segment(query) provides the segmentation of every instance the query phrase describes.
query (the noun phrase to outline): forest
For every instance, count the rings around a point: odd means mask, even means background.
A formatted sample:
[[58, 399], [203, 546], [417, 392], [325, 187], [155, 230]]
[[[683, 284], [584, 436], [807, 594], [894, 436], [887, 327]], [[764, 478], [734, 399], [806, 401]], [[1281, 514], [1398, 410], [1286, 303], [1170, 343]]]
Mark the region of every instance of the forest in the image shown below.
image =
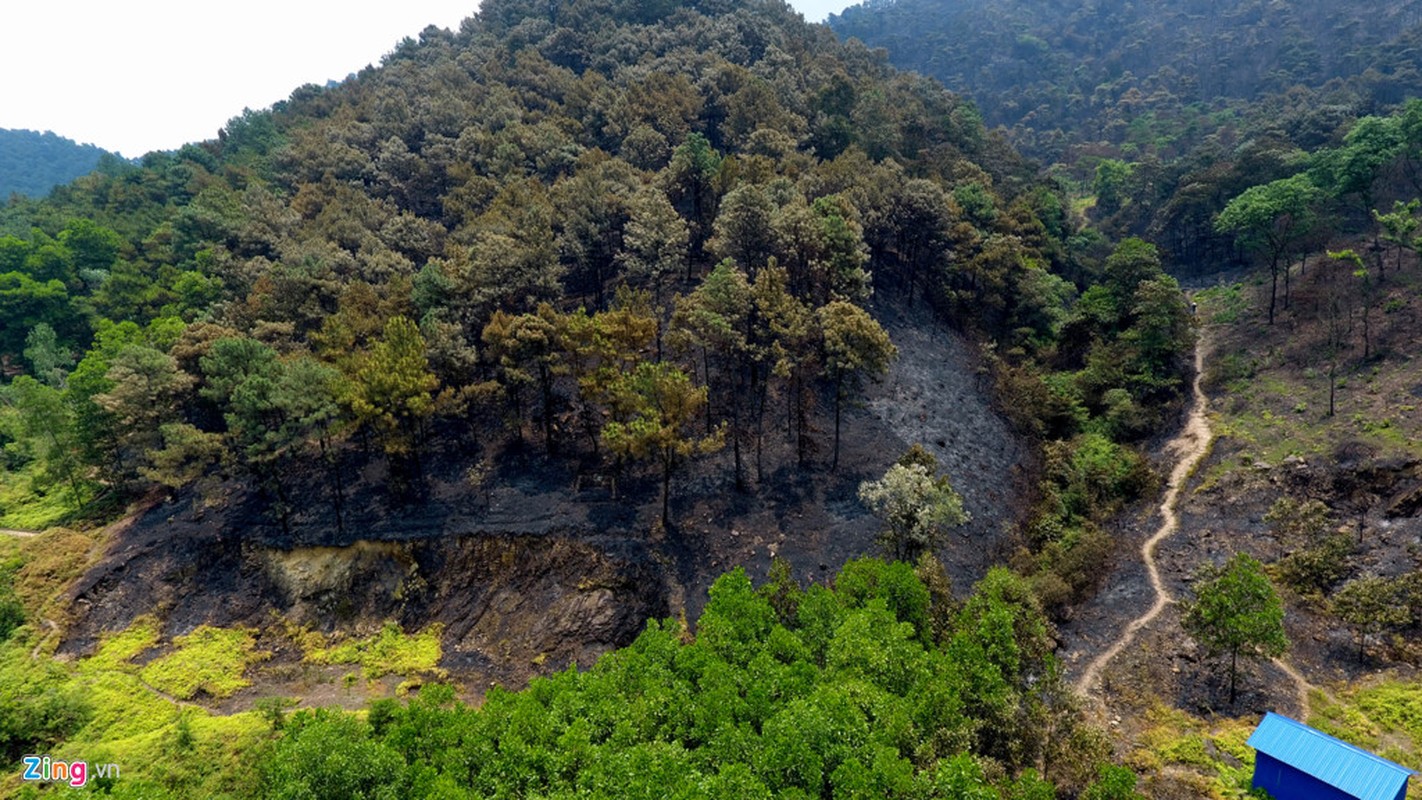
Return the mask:
[[[830, 797], [1132, 798], [1160, 767], [1089, 713], [1058, 652], [1076, 644], [1142, 508], [1165, 486], [1159, 449], [1189, 403], [1198, 331], [1247, 319], [1236, 347], [1202, 376], [1212, 391], [1230, 391], [1237, 440], [1255, 400], [1240, 383], [1277, 365], [1247, 348], [1306, 327], [1309, 390], [1327, 385], [1327, 419], [1359, 419], [1350, 390], [1402, 355], [1422, 196], [1422, 100], [1406, 97], [1416, 23], [1403, 3], [1356, 21], [1352, 9], [1258, 4], [1221, 18], [1183, 4], [1083, 11], [964, 4], [951, 16], [910, 0], [857, 7], [817, 27], [780, 2], [488, 1], [455, 32], [432, 28], [400, 42], [378, 67], [232, 119], [215, 139], [130, 162], [113, 159], [43, 198], [11, 196], [0, 215], [0, 528], [50, 532], [34, 540], [0, 539], [0, 680], [21, 690], [0, 696], [0, 758], [87, 749], [140, 766], [103, 789], [125, 797], [333, 797], [725, 796]], [[352, 548], [381, 516], [406, 518], [407, 532], [456, 502], [489, 508], [498, 486], [557, 472], [647, 513], [651, 530], [559, 532], [574, 539], [637, 538], [667, 574], [675, 552], [695, 552], [704, 502], [779, 504], [790, 481], [838, 487], [866, 398], [900, 353], [883, 320], [891, 310], [917, 313], [972, 345], [984, 390], [1027, 448], [1025, 493], [986, 573], [955, 586], [939, 556], [969, 515], [941, 461], [917, 444], [847, 498], [882, 521], [879, 553], [800, 575], [774, 553], [765, 579], [728, 563], [694, 618], [653, 613], [595, 664], [533, 661], [528, 687], [469, 687], [443, 622], [411, 631], [382, 618], [365, 640], [345, 609], [309, 631], [274, 610], [257, 629], [173, 617], [165, 593], [122, 565], [144, 543], [246, 568], [278, 550]], [[1372, 551], [1340, 549], [1341, 500], [1321, 509], [1297, 499], [1269, 509], [1268, 524], [1301, 545], [1269, 573], [1293, 606], [1354, 578], [1349, 602], [1303, 605], [1354, 621], [1358, 645], [1414, 631], [1422, 614], [1381, 615], [1378, 605], [1414, 608], [1422, 595], [1403, 571], [1371, 576]], [[304, 675], [322, 665], [359, 662], [370, 686], [387, 673], [407, 677], [385, 698], [343, 709], [250, 694], [248, 677], [267, 659]], [[1241, 654], [1207, 601], [1237, 578], [1273, 589], [1258, 560], [1216, 561], [1181, 620], [1211, 657]], [[64, 598], [115, 582], [136, 584], [151, 606], [83, 635]], [[1187, 295], [1175, 276], [1251, 267], [1258, 283]], [[1263, 462], [1226, 442], [1201, 471], [1222, 487]], [[391, 600], [417, 617], [424, 562], [411, 556]], [[161, 544], [176, 518], [218, 520], [214, 538]], [[1243, 659], [1284, 652], [1276, 618]], [[1361, 420], [1359, 435], [1396, 444], [1399, 427]], [[1285, 30], [1283, 51], [1257, 47], [1262, 30]], [[610, 583], [589, 559], [579, 589]], [[512, 545], [486, 569], [516, 572]], [[1239, 790], [1238, 759], [1214, 779]]]
[[[12, 201], [0, 221], [6, 330], [0, 349], [12, 375], [5, 421], [8, 517], [16, 528], [98, 513], [155, 488], [217, 493], [228, 476], [261, 488], [272, 526], [291, 534], [293, 504], [283, 478], [296, 462], [321, 465], [338, 528], [351, 449], [384, 465], [391, 493], [418, 492], [431, 437], [456, 437], [487, 453], [509, 437], [603, 474], [640, 470], [659, 476], [663, 527], [672, 526], [673, 478], [684, 461], [721, 448], [733, 454], [732, 485], [753, 492], [767, 471], [763, 443], [782, 419], [799, 469], [836, 468], [842, 411], [894, 356], [894, 346], [863, 305], [877, 285], [998, 343], [999, 374], [1027, 399], [1012, 409], [1024, 431], [1061, 443], [1059, 486], [1071, 497], [1040, 544], [1059, 539], [1144, 480], [1140, 475], [1100, 488], [1073, 474], [1150, 432], [1179, 394], [1190, 339], [1183, 299], [1149, 245], [1134, 239], [1116, 247], [1070, 220], [1060, 194], [1037, 180], [958, 98], [798, 21], [786, 8], [628, 11], [576, 4], [568, 13], [603, 20], [595, 37], [517, 7], [493, 6], [457, 35], [433, 30], [396, 48], [384, 65], [332, 90], [304, 87], [274, 110], [236, 117], [217, 140], [100, 171], [37, 201]], [[1084, 588], [1085, 574], [1066, 575], [1073, 590]], [[1080, 345], [1056, 346], [1065, 328]]]
[[1250, 2], [1222, 10], [1209, 3], [1156, 0], [1119, 6], [1107, 4], [1064, 10], [1043, 2], [984, 3], [901, 0], [853, 6], [828, 21], [839, 34], [887, 49], [892, 63], [939, 79], [972, 100], [990, 126], [1003, 126], [1012, 144], [1094, 198], [1089, 214], [1109, 233], [1142, 235], [1160, 246], [1166, 266], [1176, 275], [1207, 272], [1220, 262], [1247, 264], [1231, 237], [1212, 230], [1212, 217], [1244, 189], [1288, 174], [1299, 153], [1336, 148], [1359, 118], [1389, 115], [1414, 94], [1419, 78], [1417, 40], [1422, 34], [1422, 9], [1414, 2], [1390, 2], [1362, 10], [1314, 0], [1284, 3]]
[[42, 197], [54, 187], [71, 181], [94, 170], [105, 156], [116, 157], [91, 144], [82, 145], [47, 131], [43, 133], [35, 131], [0, 129], [0, 198], [7, 198], [16, 193], [33, 197]]

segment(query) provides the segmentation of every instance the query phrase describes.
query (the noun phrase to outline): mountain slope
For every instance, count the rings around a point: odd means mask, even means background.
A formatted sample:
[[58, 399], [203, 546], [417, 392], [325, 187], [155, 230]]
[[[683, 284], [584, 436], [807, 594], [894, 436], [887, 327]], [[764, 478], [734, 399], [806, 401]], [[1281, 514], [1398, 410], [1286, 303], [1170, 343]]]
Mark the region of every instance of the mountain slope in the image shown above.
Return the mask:
[[[884, 780], [945, 797], [993, 783], [1028, 796], [1047, 794], [1035, 767], [1072, 792], [1093, 781], [1105, 751], [1058, 680], [1039, 592], [1059, 608], [1093, 586], [1090, 565], [1109, 545], [1097, 519], [1150, 484], [1128, 442], [1148, 437], [1178, 397], [1190, 333], [1182, 294], [1144, 242], [1111, 243], [1076, 226], [1064, 203], [961, 99], [773, 3], [490, 2], [457, 33], [429, 29], [373, 68], [333, 88], [303, 87], [272, 111], [243, 114], [214, 140], [110, 168], [0, 212], [0, 351], [7, 380], [0, 409], [4, 513], [91, 523], [132, 502], [133, 515], [95, 535], [58, 530], [5, 548], [0, 594], [16, 637], [0, 644], [5, 684], [46, 687], [15, 700], [27, 725], [7, 734], [5, 755], [95, 748], [138, 767], [133, 792], [247, 796], [250, 743], [286, 721], [275, 693], [352, 706], [424, 681], [451, 680], [470, 698], [596, 657], [635, 638], [647, 619], [709, 611], [679, 661], [717, 657], [696, 680], [665, 682], [657, 668], [636, 669], [636, 679], [755, 710], [699, 733], [660, 728], [628, 758], [699, 749], [719, 729], [725, 745], [755, 755], [770, 708], [739, 667], [785, 674], [775, 699], [800, 709], [821, 672], [867, 689], [872, 672], [893, 685], [889, 693], [834, 689], [823, 701], [846, 720], [898, 718], [893, 738], [855, 755], [799, 750], [755, 765], [755, 782], [810, 796]], [[827, 583], [841, 564], [881, 546], [919, 566], [858, 564], [838, 580], [846, 602], [811, 588], [803, 625], [753, 591], [743, 574], [703, 591], [733, 565], [775, 574], [781, 601], [800, 596], [785, 570]], [[929, 491], [937, 516], [908, 525], [888, 508], [876, 519], [863, 484]], [[438, 775], [416, 763], [411, 781], [439, 779], [445, 797], [481, 795], [465, 768]], [[981, 598], [960, 608], [953, 597], [1013, 552], [1031, 579], [994, 571]], [[1050, 502], [1028, 509], [1039, 440], [1051, 440]], [[831, 638], [856, 603], [855, 627], [900, 643], [886, 672], [874, 636]], [[594, 779], [591, 765], [548, 773], [549, 788]], [[1038, 521], [1029, 540], [1012, 530], [1027, 513]], [[920, 689], [933, 696], [907, 704], [889, 696]], [[102, 682], [92, 707], [74, 691]], [[787, 632], [805, 627], [817, 651]]]
[[82, 145], [48, 131], [41, 133], [36, 131], [0, 129], [0, 198], [8, 199], [12, 192], [37, 197], [42, 196], [55, 186], [66, 183], [95, 169], [106, 152], [90, 143]]
[[1141, 3], [1068, 5], [1033, 1], [997, 3], [903, 0], [893, 3], [865, 3], [829, 20], [836, 33], [887, 49], [893, 63], [937, 78], [973, 99], [989, 124], [1004, 126], [1015, 145], [1043, 162], [1080, 197], [1079, 208], [1111, 234], [1146, 236], [1161, 246], [1166, 262], [1176, 274], [1196, 274], [1243, 263], [1232, 239], [1213, 230], [1213, 217], [1247, 187], [1287, 175], [1300, 152], [1340, 146], [1352, 123], [1367, 115], [1385, 113], [1415, 94], [1422, 79], [1422, 3], [1397, 1], [1358, 8], [1313, 0], [1285, 3], [1250, 2], [1226, 7], [1200, 0], [1153, 0]]
[[1098, 141], [1152, 146], [1142, 134], [1166, 134], [1171, 124], [1196, 124], [1196, 114], [1232, 107], [1231, 101], [1258, 101], [1299, 87], [1318, 88], [1336, 78], [1347, 82], [1367, 108], [1400, 102], [1416, 84], [1422, 3], [1400, 0], [1359, 8], [1312, 0], [1286, 3], [1252, 2], [1222, 6], [1212, 0], [1155, 0], [1126, 4], [1064, 4], [1042, 0], [996, 3], [967, 0], [902, 0], [864, 3], [829, 19], [838, 34], [888, 49], [894, 64], [933, 76], [975, 99], [988, 123], [1016, 129], [1018, 142], [1062, 145]]

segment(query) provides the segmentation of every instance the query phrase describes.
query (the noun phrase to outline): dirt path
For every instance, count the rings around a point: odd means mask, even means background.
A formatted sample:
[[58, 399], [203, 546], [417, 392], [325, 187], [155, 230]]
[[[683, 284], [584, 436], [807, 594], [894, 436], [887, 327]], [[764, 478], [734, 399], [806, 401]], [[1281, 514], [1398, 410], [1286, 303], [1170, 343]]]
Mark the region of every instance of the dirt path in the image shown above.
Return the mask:
[[1308, 720], [1312, 713], [1311, 703], [1309, 695], [1312, 689], [1316, 688], [1293, 667], [1281, 658], [1273, 658], [1272, 663], [1293, 681], [1297, 689], [1297, 698], [1299, 705], [1299, 715], [1298, 720], [1307, 724]]
[[14, 529], [0, 528], [0, 535], [18, 538], [31, 538], [38, 535], [37, 532]]
[[1170, 474], [1166, 492], [1159, 506], [1162, 523], [1155, 533], [1143, 543], [1140, 550], [1156, 600], [1147, 611], [1129, 623], [1119, 637], [1087, 667], [1077, 682], [1076, 689], [1086, 696], [1094, 696], [1101, 672], [1134, 638], [1141, 629], [1155, 619], [1173, 599], [1164, 585], [1156, 563], [1155, 552], [1159, 544], [1177, 530], [1179, 523], [1176, 507], [1184, 484], [1193, 469], [1208, 450], [1212, 435], [1206, 413], [1208, 401], [1201, 387], [1204, 346], [1203, 335], [1195, 348], [1195, 376], [1192, 387], [1193, 403], [1183, 430], [1166, 447], [1178, 454], [1176, 463]]

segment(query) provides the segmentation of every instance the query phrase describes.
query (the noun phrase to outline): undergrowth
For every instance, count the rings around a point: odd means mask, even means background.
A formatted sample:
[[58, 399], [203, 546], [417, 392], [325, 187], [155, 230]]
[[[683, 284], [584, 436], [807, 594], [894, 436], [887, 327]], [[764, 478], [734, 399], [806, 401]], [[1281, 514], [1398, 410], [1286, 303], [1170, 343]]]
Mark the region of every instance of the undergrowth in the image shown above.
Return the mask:
[[441, 656], [440, 637], [443, 625], [436, 623], [417, 633], [407, 634], [395, 622], [387, 622], [379, 633], [368, 637], [347, 639], [325, 646], [317, 646], [308, 638], [305, 658], [308, 662], [320, 664], [359, 664], [368, 679], [375, 679], [389, 674], [410, 675], [421, 673], [443, 675], [437, 665]]
[[143, 666], [139, 676], [147, 683], [178, 698], [191, 699], [201, 692], [215, 698], [224, 698], [251, 684], [243, 675], [249, 667], [270, 657], [270, 653], [257, 650], [254, 632], [243, 628], [223, 629], [204, 625], [174, 640], [175, 650]]

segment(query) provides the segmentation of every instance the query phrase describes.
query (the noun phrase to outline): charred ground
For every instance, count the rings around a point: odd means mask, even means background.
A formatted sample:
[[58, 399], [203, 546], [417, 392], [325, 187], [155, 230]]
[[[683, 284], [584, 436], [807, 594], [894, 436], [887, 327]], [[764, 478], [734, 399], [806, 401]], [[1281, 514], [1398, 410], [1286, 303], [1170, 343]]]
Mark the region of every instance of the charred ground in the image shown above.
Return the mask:
[[[769, 436], [777, 464], [753, 494], [734, 491], [728, 453], [696, 463], [676, 480], [673, 529], [659, 530], [656, 476], [634, 472], [613, 485], [515, 439], [477, 444], [436, 433], [421, 479], [403, 493], [390, 492], [385, 458], [352, 449], [344, 455], [352, 482], [338, 528], [322, 471], [311, 464], [294, 473], [299, 501], [285, 533], [269, 513], [270, 498], [236, 480], [223, 485], [214, 504], [192, 490], [159, 500], [117, 531], [104, 558], [72, 587], [73, 614], [60, 651], [81, 655], [143, 614], [159, 614], [166, 640], [205, 625], [264, 628], [275, 652], [284, 650], [278, 619], [328, 632], [367, 633], [392, 620], [411, 630], [442, 623], [443, 667], [474, 691], [491, 681], [519, 686], [533, 674], [584, 664], [634, 638], [648, 619], [684, 614], [695, 620], [713, 579], [738, 564], [754, 576], [767, 574], [772, 558], [785, 558], [802, 579], [828, 580], [847, 559], [876, 552], [879, 523], [856, 498], [859, 481], [876, 478], [912, 443], [921, 443], [937, 456], [973, 517], [939, 554], [956, 585], [965, 589], [1006, 553], [1008, 535], [1032, 486], [1029, 448], [995, 411], [984, 370], [968, 340], [937, 323], [929, 310], [880, 301], [876, 309], [901, 353], [888, 375], [845, 420], [840, 469], [829, 472], [824, 407], [813, 421], [822, 448], [807, 470], [796, 468], [786, 436]], [[471, 486], [467, 470], [483, 458], [498, 466], [484, 482]]]

